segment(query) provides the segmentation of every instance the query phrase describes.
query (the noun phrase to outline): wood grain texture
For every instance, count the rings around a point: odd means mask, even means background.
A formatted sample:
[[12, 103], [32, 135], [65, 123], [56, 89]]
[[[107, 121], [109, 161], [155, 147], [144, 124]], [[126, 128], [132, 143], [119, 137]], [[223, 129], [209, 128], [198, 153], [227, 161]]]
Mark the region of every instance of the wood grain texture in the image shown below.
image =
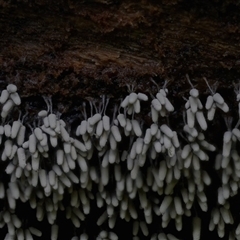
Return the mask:
[[48, 94], [62, 98], [82, 97], [81, 98], [97, 96], [103, 93], [116, 96], [121, 95], [121, 91], [126, 91], [125, 84], [133, 84], [141, 91], [151, 91], [152, 83], [148, 80], [152, 78], [161, 85], [165, 79], [170, 80], [171, 89], [179, 93], [185, 92], [185, 88], [190, 88], [184, 76], [188, 73], [198, 87], [206, 89], [206, 85], [202, 78], [204, 76], [212, 83], [219, 81], [225, 88], [234, 81], [238, 81], [240, 69], [239, 24], [239, 5], [233, 1], [209, 1], [205, 3], [198, 1], [145, 1], [45, 1], [0, 1], [0, 59], [1, 81], [16, 83], [23, 96], [32, 96], [42, 94]]

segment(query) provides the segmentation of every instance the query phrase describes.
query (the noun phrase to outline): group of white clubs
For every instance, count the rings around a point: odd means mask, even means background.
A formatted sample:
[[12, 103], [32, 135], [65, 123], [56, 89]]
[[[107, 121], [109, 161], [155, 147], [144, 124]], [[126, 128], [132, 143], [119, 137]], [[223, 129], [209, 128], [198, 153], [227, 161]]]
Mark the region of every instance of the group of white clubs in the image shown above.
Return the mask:
[[[36, 218], [39, 222], [46, 221], [51, 225], [51, 240], [58, 239], [59, 226], [57, 217], [59, 211], [64, 212], [67, 219], [73, 223], [72, 240], [86, 240], [94, 234], [95, 239], [105, 239], [116, 240], [120, 222], [125, 221], [132, 226], [132, 232], [128, 233], [129, 239], [174, 240], [179, 239], [166, 231], [170, 221], [174, 221], [176, 230], [180, 232], [189, 227], [184, 225], [184, 219], [192, 218], [192, 240], [201, 240], [201, 218], [196, 208], [200, 208], [201, 214], [210, 210], [209, 231], [216, 230], [220, 239], [227, 235], [229, 240], [240, 239], [240, 225], [232, 214], [229, 200], [238, 194], [240, 183], [240, 157], [237, 148], [240, 137], [239, 123], [231, 130], [231, 119], [226, 118], [227, 131], [223, 135], [223, 148], [219, 150], [205, 138], [205, 132], [208, 128], [208, 121], [213, 121], [217, 107], [226, 113], [230, 110], [222, 96], [209, 86], [205, 78], [211, 94], [206, 99], [205, 108], [199, 97], [200, 93], [186, 76], [191, 86], [190, 95], [186, 101], [184, 113], [184, 126], [181, 132], [173, 131], [168, 123], [174, 108], [167, 96], [168, 92], [165, 84], [152, 99], [149, 116], [153, 122], [148, 126], [141, 118], [141, 101], [149, 101], [147, 94], [131, 92], [114, 111], [113, 116], [106, 116], [108, 99], [102, 98], [102, 104], [89, 103], [91, 111], [86, 110], [87, 103], [83, 103], [82, 119], [73, 137], [70, 133], [70, 126], [61, 119], [59, 114], [54, 114], [51, 101], [44, 97], [48, 109], [40, 111], [34, 123], [25, 123], [26, 115], [13, 120], [13, 114], [21, 102], [16, 85], [10, 84], [1, 93], [0, 101], [1, 107], [0, 144], [0, 199], [5, 200], [0, 213], [0, 228], [7, 228], [7, 233], [4, 239], [30, 240], [43, 235], [42, 230], [36, 228], [17, 215], [18, 202], [27, 203], [36, 213]], [[202, 166], [204, 162], [214, 161], [210, 152], [215, 153], [215, 163], [210, 165], [220, 178], [221, 184], [217, 189], [215, 206], [209, 210], [206, 188], [213, 182], [207, 170]], [[95, 219], [100, 233], [87, 233], [84, 224], [87, 217], [95, 214], [91, 208], [93, 204], [103, 212]], [[155, 217], [160, 223], [155, 232], [149, 231]], [[236, 88], [237, 101], [240, 109], [240, 89]], [[229, 231], [225, 231], [225, 225], [229, 225]], [[67, 195], [69, 199], [68, 204], [64, 200]]]

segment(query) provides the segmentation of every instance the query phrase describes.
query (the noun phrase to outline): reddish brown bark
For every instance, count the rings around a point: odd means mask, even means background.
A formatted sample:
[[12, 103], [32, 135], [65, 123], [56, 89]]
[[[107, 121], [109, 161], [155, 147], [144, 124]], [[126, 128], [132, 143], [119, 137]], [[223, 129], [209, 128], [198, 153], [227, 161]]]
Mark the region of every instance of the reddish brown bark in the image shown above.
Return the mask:
[[84, 98], [98, 96], [102, 93], [116, 95], [119, 91], [126, 90], [125, 85], [130, 83], [137, 85], [141, 91], [152, 91], [148, 80], [152, 77], [161, 85], [164, 79], [171, 80], [172, 89], [180, 93], [184, 90], [186, 81], [185, 74], [188, 73], [193, 79], [193, 83], [198, 83], [198, 87], [206, 89], [206, 84], [202, 79], [202, 75], [208, 78], [211, 83], [217, 81], [227, 86], [234, 81], [238, 80], [240, 71], [239, 22], [240, 18], [238, 13], [239, 5], [227, 0], [225, 4], [220, 1], [209, 1], [204, 4], [198, 1], [78, 1], [38, 1], [1, 1], [0, 16], [0, 27], [1, 31], [0, 50], [1, 79], [17, 84], [22, 96], [30, 96], [40, 94], [48, 94], [69, 99], [75, 96]]

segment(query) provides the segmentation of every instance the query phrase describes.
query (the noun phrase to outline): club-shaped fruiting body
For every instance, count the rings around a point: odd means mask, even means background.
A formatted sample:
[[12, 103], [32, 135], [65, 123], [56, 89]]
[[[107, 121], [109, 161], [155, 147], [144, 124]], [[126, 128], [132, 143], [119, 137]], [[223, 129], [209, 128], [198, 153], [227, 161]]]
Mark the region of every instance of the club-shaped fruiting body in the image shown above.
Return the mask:
[[168, 92], [168, 91], [165, 87], [164, 89], [160, 89], [158, 93], [156, 94], [156, 98], [153, 99], [151, 105], [151, 112], [152, 120], [153, 122], [157, 122], [159, 118], [159, 114], [162, 117], [164, 117], [168, 115], [169, 113], [174, 111], [174, 107], [173, 106], [166, 96]]
[[[198, 239], [207, 231], [198, 216], [210, 210], [209, 231], [215, 231], [220, 238], [226, 235], [239, 239], [240, 231], [235, 214], [230, 206], [231, 198], [238, 194], [240, 175], [240, 154], [237, 147], [240, 137], [239, 122], [234, 128], [227, 120], [227, 130], [219, 130], [222, 137], [222, 149], [218, 149], [220, 139], [209, 138], [210, 124], [208, 128], [208, 120], [218, 121], [214, 115], [217, 107], [227, 113], [228, 108], [222, 96], [214, 91], [206, 99], [205, 110], [202, 103], [201, 92], [192, 86], [184, 111], [186, 122], [178, 127], [171, 119], [171, 114], [174, 110], [171, 95], [165, 87], [159, 90], [151, 102], [146, 94], [131, 92], [114, 111], [113, 115], [106, 115], [107, 102], [103, 96], [101, 103], [91, 102], [83, 104], [82, 117], [74, 134], [70, 124], [59, 118], [60, 114], [54, 112], [51, 101], [45, 97], [47, 109], [39, 112], [36, 121], [27, 124], [21, 119], [11, 119], [21, 100], [14, 85], [10, 85], [0, 94], [2, 124], [0, 128], [0, 163], [2, 167], [0, 178], [0, 199], [4, 201], [4, 207], [0, 212], [0, 227], [8, 231], [6, 238], [25, 239], [34, 239], [45, 234], [43, 225], [47, 223], [51, 225], [50, 236], [43, 237], [54, 239], [61, 237], [62, 229], [58, 223], [59, 212], [73, 225], [72, 239], [87, 239], [91, 236], [95, 239], [118, 239], [121, 234], [120, 228], [121, 222], [127, 222], [132, 228], [127, 238], [178, 239], [169, 232], [168, 226], [174, 227], [179, 233], [186, 228], [185, 217], [193, 220], [192, 239]], [[18, 216], [17, 205], [21, 203], [28, 204], [40, 223], [38, 227], [30, 224], [24, 225], [28, 217]], [[216, 202], [209, 205], [209, 193], [206, 189], [211, 188], [214, 181], [210, 174], [215, 171], [220, 183], [215, 190]], [[141, 100], [149, 105], [149, 123], [145, 122], [142, 116]], [[94, 214], [96, 232], [87, 232], [85, 225]], [[154, 227], [155, 218], [159, 221], [161, 229]], [[225, 230], [225, 225], [229, 226], [230, 232]], [[239, 92], [237, 91], [237, 101], [239, 101]], [[90, 106], [90, 115], [86, 106]], [[209, 117], [205, 119], [206, 112]]]

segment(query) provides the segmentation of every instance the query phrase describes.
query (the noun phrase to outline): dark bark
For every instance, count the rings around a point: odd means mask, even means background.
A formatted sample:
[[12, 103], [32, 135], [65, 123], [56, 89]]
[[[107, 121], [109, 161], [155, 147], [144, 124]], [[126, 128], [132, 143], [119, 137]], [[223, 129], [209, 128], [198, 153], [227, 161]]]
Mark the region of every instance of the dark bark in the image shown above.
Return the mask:
[[0, 54], [1, 80], [17, 84], [22, 95], [29, 96], [44, 94], [56, 95], [70, 99], [76, 96], [81, 98], [98, 96], [103, 93], [116, 95], [127, 83], [135, 84], [140, 91], [151, 91], [150, 77], [154, 79], [161, 85], [166, 78], [171, 81], [171, 88], [181, 93], [187, 85], [185, 75], [188, 73], [198, 87], [205, 89], [207, 84], [201, 79], [204, 75], [211, 83], [217, 81], [226, 86], [238, 80], [240, 63], [239, 56], [240, 52], [239, 43], [239, 6], [230, 1], [209, 1], [205, 3], [198, 1], [78, 1], [43, 1], [13, 1], [9, 2], [1, 1], [0, 37]]

